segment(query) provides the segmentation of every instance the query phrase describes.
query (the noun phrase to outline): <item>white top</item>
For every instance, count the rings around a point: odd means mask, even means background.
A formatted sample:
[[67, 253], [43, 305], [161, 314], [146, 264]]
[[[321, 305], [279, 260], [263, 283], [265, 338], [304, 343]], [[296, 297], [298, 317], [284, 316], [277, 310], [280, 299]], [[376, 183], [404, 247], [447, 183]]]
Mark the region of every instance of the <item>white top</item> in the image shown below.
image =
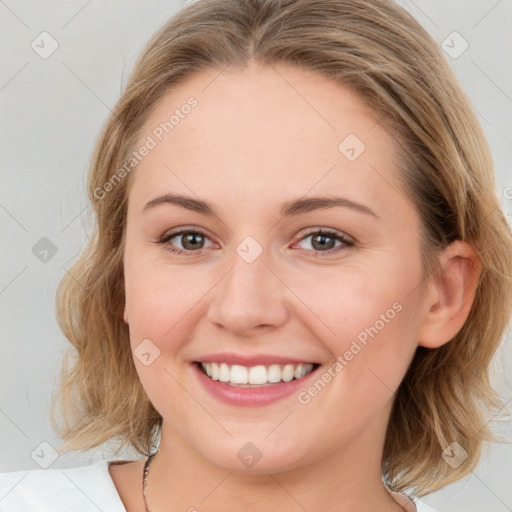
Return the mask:
[[[111, 460], [103, 460], [89, 465], [65, 469], [35, 469], [23, 471], [16, 471], [0, 473], [0, 512], [127, 512], [123, 504], [108, 470], [108, 466]], [[395, 499], [406, 508], [408, 512], [437, 512], [419, 500], [413, 503], [403, 496], [394, 494]]]

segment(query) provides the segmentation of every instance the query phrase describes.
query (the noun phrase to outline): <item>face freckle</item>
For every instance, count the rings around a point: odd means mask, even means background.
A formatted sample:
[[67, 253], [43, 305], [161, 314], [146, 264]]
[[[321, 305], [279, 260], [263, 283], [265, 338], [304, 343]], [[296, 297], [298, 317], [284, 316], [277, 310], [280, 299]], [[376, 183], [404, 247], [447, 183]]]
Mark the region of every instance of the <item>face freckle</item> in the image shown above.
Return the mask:
[[[385, 424], [392, 394], [402, 379], [416, 349], [421, 307], [421, 260], [418, 216], [399, 183], [393, 158], [393, 136], [375, 121], [380, 118], [349, 88], [311, 73], [283, 65], [276, 70], [251, 65], [247, 69], [222, 72], [205, 90], [213, 71], [203, 71], [176, 87], [163, 97], [145, 124], [143, 138], [193, 95], [198, 104], [138, 165], [130, 179], [124, 267], [126, 295], [125, 321], [129, 324], [132, 349], [148, 338], [160, 352], [150, 366], [134, 360], [144, 388], [164, 419], [164, 430], [183, 439], [205, 458], [226, 468], [237, 467], [236, 452], [248, 438], [265, 454], [265, 469], [270, 471], [310, 462], [348, 444], [366, 441]], [[205, 390], [196, 362], [207, 355], [224, 353], [296, 359], [318, 363], [315, 374], [326, 386], [310, 392], [314, 374], [290, 395], [257, 407], [228, 404]], [[209, 242], [197, 254], [172, 253], [172, 248], [186, 250], [179, 236], [158, 244], [165, 233], [198, 230]], [[354, 241], [328, 256], [309, 236], [317, 230]], [[336, 199], [338, 205], [309, 201], [309, 207], [282, 217], [283, 205], [312, 198]], [[283, 411], [293, 411], [293, 421], [282, 422]], [[306, 405], [297, 399], [300, 391], [310, 397]], [[191, 393], [201, 405], [190, 400]]]

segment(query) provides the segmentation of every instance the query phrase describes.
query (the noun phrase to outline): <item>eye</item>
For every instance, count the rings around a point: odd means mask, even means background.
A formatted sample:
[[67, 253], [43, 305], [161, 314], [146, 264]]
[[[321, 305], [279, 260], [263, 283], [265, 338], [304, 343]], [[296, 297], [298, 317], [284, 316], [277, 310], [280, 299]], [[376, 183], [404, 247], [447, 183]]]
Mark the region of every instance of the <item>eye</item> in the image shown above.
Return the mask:
[[[215, 245], [203, 231], [195, 229], [182, 229], [165, 234], [156, 242], [165, 246], [166, 250], [178, 254], [189, 255], [193, 253], [201, 254], [206, 247], [205, 245], [206, 241], [210, 241], [210, 247]], [[311, 239], [309, 244], [311, 248], [306, 248], [302, 247], [301, 249], [316, 256], [324, 256], [333, 254], [350, 247], [354, 246], [354, 242], [341, 232], [329, 230], [325, 230], [317, 228], [304, 236], [294, 245], [298, 245], [308, 239]]]
[[296, 243], [298, 244], [308, 239], [311, 239], [309, 244], [311, 248], [303, 249], [309, 252], [313, 251], [315, 253], [322, 256], [333, 254], [350, 247], [354, 246], [354, 242], [347, 237], [347, 236], [340, 232], [328, 230], [318, 229], [314, 231], [311, 231], [302, 238]]
[[[209, 239], [207, 235], [199, 230], [183, 229], [166, 234], [156, 242], [160, 244], [165, 245], [167, 250], [179, 254], [201, 253], [205, 246], [205, 241]], [[182, 247], [175, 247], [176, 243]]]

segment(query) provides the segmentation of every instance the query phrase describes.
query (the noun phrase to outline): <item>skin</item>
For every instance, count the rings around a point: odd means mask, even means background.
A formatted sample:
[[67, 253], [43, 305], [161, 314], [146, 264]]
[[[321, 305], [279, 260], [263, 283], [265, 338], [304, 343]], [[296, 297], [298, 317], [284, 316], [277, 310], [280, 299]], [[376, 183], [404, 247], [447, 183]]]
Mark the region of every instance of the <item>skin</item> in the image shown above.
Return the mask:
[[[397, 179], [392, 136], [352, 89], [288, 65], [261, 68], [252, 61], [246, 69], [206, 70], [168, 91], [146, 121], [141, 140], [193, 95], [199, 103], [137, 166], [130, 178], [124, 261], [126, 294], [124, 321], [129, 325], [132, 350], [147, 338], [159, 348], [160, 356], [147, 366], [134, 357], [135, 366], [147, 394], [164, 419], [160, 449], [153, 462], [148, 483], [149, 503], [153, 510], [232, 511], [236, 510], [327, 511], [377, 510], [387, 512], [402, 509], [390, 496], [381, 482], [381, 455], [394, 392], [403, 378], [418, 345], [434, 348], [448, 342], [465, 323], [478, 273], [477, 257], [468, 245], [457, 241], [438, 256], [445, 273], [430, 285], [422, 279], [418, 215]], [[233, 407], [210, 396], [200, 384], [190, 363], [209, 353], [226, 352], [288, 356], [321, 363], [320, 375], [351, 346], [352, 341], [398, 302], [402, 309], [306, 406], [298, 402], [296, 394], [261, 407]], [[144, 460], [110, 467], [110, 473], [128, 512], [143, 512], [141, 479]], [[289, 218], [279, 216], [282, 203], [308, 196], [342, 196], [372, 208], [375, 216], [347, 207], [320, 209]], [[141, 212], [148, 201], [171, 192], [210, 202], [219, 216], [209, 217], [173, 204], [162, 204]], [[175, 254], [167, 249], [172, 245], [183, 250], [184, 237], [176, 237], [162, 245], [155, 242], [165, 234], [181, 226], [206, 232], [201, 253]], [[330, 255], [324, 255], [311, 234], [317, 228], [336, 230], [355, 242]], [[348, 134], [355, 134], [367, 147], [352, 163], [337, 148]], [[251, 264], [237, 254], [236, 247], [250, 235], [264, 250]], [[257, 446], [263, 456], [251, 469], [243, 466], [236, 454], [248, 441]]]

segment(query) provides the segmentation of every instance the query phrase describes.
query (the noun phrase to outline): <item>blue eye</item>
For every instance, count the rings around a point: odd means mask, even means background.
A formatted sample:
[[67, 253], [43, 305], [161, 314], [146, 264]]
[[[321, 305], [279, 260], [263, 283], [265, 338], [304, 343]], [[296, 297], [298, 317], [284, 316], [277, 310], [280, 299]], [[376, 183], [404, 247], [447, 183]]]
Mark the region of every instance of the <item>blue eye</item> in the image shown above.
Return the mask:
[[[201, 254], [206, 247], [205, 242], [210, 240], [208, 236], [200, 230], [184, 229], [173, 232], [164, 235], [157, 243], [165, 245], [166, 249], [173, 253], [185, 255]], [[321, 256], [334, 254], [348, 247], [354, 246], [354, 242], [340, 232], [327, 230], [317, 229], [308, 233], [299, 240], [297, 244], [311, 237], [311, 245], [312, 249], [306, 249], [302, 248], [301, 250]], [[175, 246], [174, 238], [180, 241], [181, 248]]]

